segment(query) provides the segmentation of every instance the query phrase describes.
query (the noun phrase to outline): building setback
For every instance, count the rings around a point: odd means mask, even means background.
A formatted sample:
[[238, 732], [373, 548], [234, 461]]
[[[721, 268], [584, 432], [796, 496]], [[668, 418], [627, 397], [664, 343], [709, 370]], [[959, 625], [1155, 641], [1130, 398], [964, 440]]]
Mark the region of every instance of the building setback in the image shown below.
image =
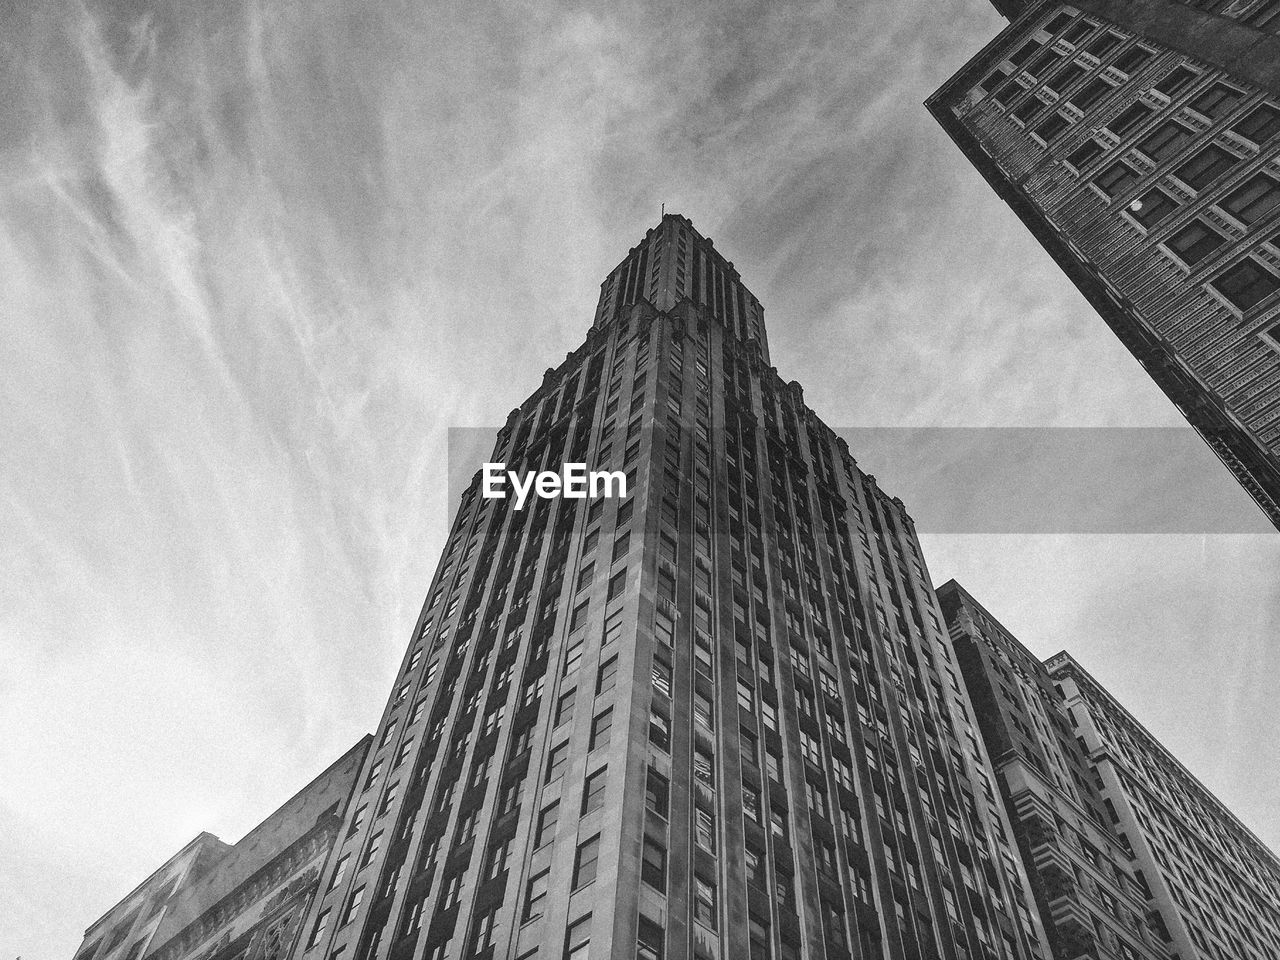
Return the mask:
[[681, 216], [667, 215], [606, 279], [587, 339], [507, 418], [490, 458], [511, 470], [556, 469], [566, 461], [627, 473], [626, 499], [493, 499], [480, 495], [480, 474], [465, 493], [398, 674], [298, 954], [308, 960], [601, 960], [615, 958], [1048, 960], [1048, 949], [1002, 805], [986, 786], [993, 776], [949, 649], [911, 518], [856, 465], [843, 445], [769, 365], [762, 308], [727, 261]]
[[368, 735], [236, 844], [227, 844], [203, 832], [87, 930], [75, 960], [195, 960], [285, 960], [297, 951], [305, 911], [318, 891], [321, 870], [334, 845], [363, 760], [372, 744]]
[[1131, 851], [1136, 875], [1157, 911], [1168, 943], [1179, 960], [1273, 960], [1280, 955], [1280, 860], [1067, 653], [1059, 653], [1044, 662], [1067, 707], [1068, 718], [1091, 764], [1094, 781], [1118, 838]]
[[1280, 529], [1280, 36], [1280, 5], [1274, 0], [1235, 0], [1192, 5], [1170, 0], [1080, 0], [1076, 3], [995, 1], [1011, 24], [928, 99], [927, 106], [969, 159], [1019, 217], [1270, 518]]
[[1077, 740], [1064, 703], [1044, 665], [954, 580], [937, 590], [956, 658], [974, 707], [976, 719], [996, 771], [998, 782], [1055, 956], [1061, 960], [1165, 960], [1168, 950], [1155, 932], [1164, 928], [1149, 921], [1146, 893], [1133, 872], [1129, 852], [1112, 829], [1087, 756]]

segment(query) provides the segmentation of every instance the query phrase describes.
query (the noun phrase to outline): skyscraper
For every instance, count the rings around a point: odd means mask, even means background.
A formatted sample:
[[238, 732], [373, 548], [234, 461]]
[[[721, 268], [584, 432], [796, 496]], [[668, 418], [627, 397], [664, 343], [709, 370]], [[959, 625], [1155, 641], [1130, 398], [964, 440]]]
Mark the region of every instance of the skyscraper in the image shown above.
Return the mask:
[[1155, 934], [1163, 925], [1149, 923], [1146, 893], [1133, 872], [1129, 852], [1109, 824], [1088, 758], [1073, 732], [1065, 704], [1045, 666], [958, 583], [950, 581], [937, 590], [958, 664], [973, 703], [977, 723], [992, 760], [1012, 825], [1056, 958], [1092, 957], [1101, 960], [1162, 960], [1168, 955]]
[[1280, 956], [1280, 860], [1093, 678], [1065, 651], [1044, 661], [1067, 707], [1067, 716], [1089, 760], [1107, 815], [1122, 843], [1132, 851], [1135, 875], [1158, 911], [1163, 935], [1179, 960], [1268, 960]]
[[504, 960], [914, 958], [1048, 960], [1048, 948], [942, 624], [910, 516], [855, 465], [845, 446], [804, 404], [801, 388], [770, 369], [763, 311], [730, 264], [681, 216], [667, 215], [606, 279], [587, 339], [512, 413], [498, 434], [491, 460], [518, 474], [576, 463], [626, 474], [626, 497], [529, 497], [494, 497], [480, 473], [463, 495], [448, 540], [295, 956], [325, 960], [500, 958]]
[[1170, 0], [1081, 0], [1075, 4], [995, 2], [1012, 23], [928, 99], [927, 106], [963, 152], [1024, 223], [1270, 518], [1280, 528], [1280, 38], [1280, 6], [1273, 0], [1231, 0], [1192, 5]]

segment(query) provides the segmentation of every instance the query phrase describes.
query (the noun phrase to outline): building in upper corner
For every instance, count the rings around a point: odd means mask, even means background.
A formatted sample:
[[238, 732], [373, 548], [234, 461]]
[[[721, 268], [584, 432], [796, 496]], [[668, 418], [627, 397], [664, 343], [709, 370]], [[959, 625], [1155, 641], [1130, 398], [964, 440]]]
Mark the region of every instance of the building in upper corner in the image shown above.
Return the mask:
[[587, 338], [509, 416], [490, 457], [516, 473], [577, 463], [626, 475], [626, 496], [495, 498], [477, 476], [463, 496], [296, 954], [304, 960], [692, 960], [1049, 960], [1047, 942], [950, 647], [911, 519], [900, 502], [886, 495], [803, 400], [801, 388], [769, 367], [763, 311], [728, 262], [681, 216], [667, 214], [606, 278]]
[[204, 874], [230, 850], [230, 846], [209, 833], [200, 833], [127, 895], [85, 930], [83, 942], [75, 955], [75, 960], [138, 960], [151, 944], [172, 899], [196, 877]]
[[937, 590], [955, 654], [981, 730], [1056, 960], [1167, 960], [1168, 950], [1156, 931], [1164, 928], [1150, 915], [1145, 892], [1134, 873], [1129, 852], [1113, 830], [1087, 758], [1073, 731], [1064, 702], [1045, 666], [960, 585], [951, 580]]
[[203, 832], [85, 932], [85, 940], [75, 960], [287, 960], [296, 950], [304, 914], [318, 890], [321, 871], [334, 845], [359, 772], [373, 740], [367, 736], [233, 846]]
[[1169, 0], [1080, 0], [1076, 3], [996, 1], [1012, 23], [926, 101], [929, 110], [1272, 520], [1280, 529], [1280, 35], [1280, 4], [1273, 0], [1220, 0], [1196, 5]]
[[1093, 678], [1069, 654], [1059, 653], [1044, 663], [1066, 705], [1068, 719], [1091, 765], [1095, 785], [1117, 837], [1132, 853], [1135, 875], [1158, 912], [1163, 934], [1177, 960], [1273, 960], [1280, 955], [1280, 860]]

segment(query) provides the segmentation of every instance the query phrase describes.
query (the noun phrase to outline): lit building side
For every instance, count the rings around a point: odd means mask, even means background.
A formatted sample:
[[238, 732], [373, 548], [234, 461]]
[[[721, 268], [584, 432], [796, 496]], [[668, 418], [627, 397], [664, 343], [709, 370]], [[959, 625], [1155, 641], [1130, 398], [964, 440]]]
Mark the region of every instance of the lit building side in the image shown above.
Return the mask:
[[1171, 0], [1085, 0], [1070, 6], [1055, 2], [996, 5], [1014, 20], [926, 102], [932, 113], [1269, 517], [1280, 528], [1280, 105], [1280, 23], [1262, 15], [1280, 9], [1274, 0], [1224, 5], [1215, 13]]
[[1112, 829], [1086, 757], [1067, 718], [1066, 707], [1044, 665], [959, 584], [951, 580], [937, 590], [957, 661], [987, 748], [1055, 957], [1063, 960], [1165, 960], [1169, 953], [1149, 922], [1146, 894], [1133, 873], [1129, 853]]
[[729, 263], [681, 216], [667, 215], [607, 278], [588, 338], [508, 417], [490, 459], [518, 472], [576, 462], [626, 471], [627, 499], [535, 499], [522, 510], [480, 494], [480, 474], [465, 493], [386, 709], [302, 946], [306, 960], [492, 958], [558, 960], [736, 958], [1044, 958], [1050, 955], [1000, 800], [979, 786], [992, 776], [949, 650], [910, 516], [857, 468], [843, 444], [803, 403], [801, 389], [768, 367], [762, 310]]
[[205, 832], [198, 836], [90, 927], [74, 960], [286, 960], [296, 953], [306, 909], [318, 891], [322, 868], [335, 842], [372, 738], [365, 736], [315, 779], [232, 846]]
[[1181, 960], [1273, 960], [1280, 955], [1280, 860], [1067, 653], [1059, 653], [1044, 662], [1067, 704], [1068, 716], [1093, 768], [1096, 786], [1121, 842], [1132, 850], [1136, 877], [1148, 891], [1174, 955]]

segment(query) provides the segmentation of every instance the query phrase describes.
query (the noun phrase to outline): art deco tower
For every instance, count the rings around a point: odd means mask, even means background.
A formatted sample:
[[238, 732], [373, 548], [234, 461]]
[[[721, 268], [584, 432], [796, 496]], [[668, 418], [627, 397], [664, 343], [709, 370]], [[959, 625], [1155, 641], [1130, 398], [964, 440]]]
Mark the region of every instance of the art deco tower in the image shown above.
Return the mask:
[[1280, 35], [1280, 4], [1273, 0], [1210, 0], [1195, 4], [1166, 0], [1081, 0], [1077, 3], [994, 1], [1013, 22], [930, 98], [927, 105], [958, 146], [1024, 223], [1270, 518], [1280, 528]]
[[325, 960], [500, 958], [504, 960], [921, 958], [1027, 960], [1050, 955], [945, 635], [911, 519], [851, 458], [846, 448], [769, 365], [763, 311], [733, 268], [685, 218], [668, 214], [607, 278], [587, 339], [510, 415], [491, 457], [518, 471], [576, 462], [627, 472], [627, 499], [536, 499], [517, 510], [512, 499], [486, 499], [477, 480], [467, 489], [295, 956]]

